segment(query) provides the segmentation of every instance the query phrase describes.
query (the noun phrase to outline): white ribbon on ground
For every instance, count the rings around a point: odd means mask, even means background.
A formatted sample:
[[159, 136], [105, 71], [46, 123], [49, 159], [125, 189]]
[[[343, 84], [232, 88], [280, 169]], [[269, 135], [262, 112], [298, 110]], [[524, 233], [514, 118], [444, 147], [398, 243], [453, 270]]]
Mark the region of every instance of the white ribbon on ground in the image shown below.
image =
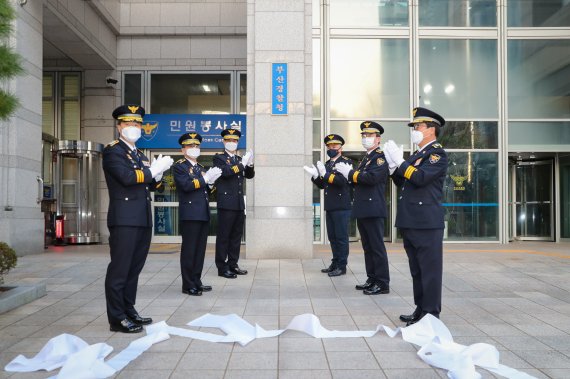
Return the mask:
[[168, 339], [170, 335], [174, 335], [212, 342], [236, 342], [243, 346], [258, 338], [265, 338], [278, 336], [287, 330], [293, 330], [305, 333], [316, 338], [333, 338], [372, 337], [381, 330], [392, 338], [401, 332], [403, 340], [421, 347], [417, 355], [429, 365], [447, 370], [450, 379], [480, 379], [481, 375], [475, 370], [477, 366], [510, 379], [532, 379], [530, 375], [500, 364], [498, 350], [492, 345], [481, 343], [466, 346], [455, 343], [451, 334], [445, 325], [438, 319], [428, 314], [415, 324], [408, 327], [392, 329], [381, 324], [373, 331], [330, 331], [322, 326], [318, 317], [312, 314], [305, 314], [294, 317], [284, 330], [266, 330], [257, 324], [253, 326], [236, 314], [222, 316], [207, 314], [188, 323], [189, 326], [215, 328], [222, 330], [224, 335], [203, 332], [169, 326], [164, 321], [153, 324], [146, 327], [147, 336], [135, 340], [124, 350], [105, 363], [104, 358], [112, 351], [111, 347], [105, 344], [88, 345], [77, 337], [64, 334], [54, 338], [33, 358], [29, 360], [20, 355], [7, 365], [5, 370], [25, 372], [40, 370], [50, 370], [63, 366], [56, 379], [65, 379], [107, 378], [123, 368], [154, 344]]

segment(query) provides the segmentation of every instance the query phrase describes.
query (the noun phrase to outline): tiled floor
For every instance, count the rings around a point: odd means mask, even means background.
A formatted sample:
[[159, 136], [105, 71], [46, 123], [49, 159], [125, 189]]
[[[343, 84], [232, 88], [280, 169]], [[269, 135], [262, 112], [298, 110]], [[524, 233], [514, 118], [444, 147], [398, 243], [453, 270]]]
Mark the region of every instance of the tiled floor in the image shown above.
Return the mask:
[[[367, 297], [353, 287], [365, 279], [363, 253], [358, 243], [352, 243], [347, 275], [331, 279], [320, 271], [331, 259], [326, 246], [315, 246], [314, 260], [241, 260], [239, 265], [249, 270], [249, 275], [230, 280], [218, 277], [213, 261], [213, 246], [209, 246], [204, 271], [204, 283], [213, 286], [213, 291], [196, 298], [182, 294], [177, 248], [172, 245], [154, 245], [140, 279], [137, 308], [141, 314], [182, 328], [189, 321], [206, 313], [224, 314], [236, 313], [252, 323], [257, 323], [267, 330], [285, 327], [294, 315], [316, 313], [325, 328], [343, 330], [372, 330], [380, 323], [391, 327], [402, 326], [397, 315], [413, 311], [411, 284], [406, 256], [400, 244], [388, 244], [391, 279], [391, 294]], [[570, 378], [570, 243], [515, 243], [508, 245], [481, 244], [477, 245], [445, 244], [443, 311], [441, 317], [458, 343], [465, 344], [486, 342], [499, 348], [502, 363], [540, 378]], [[432, 368], [418, 358], [415, 347], [398, 337], [391, 339], [382, 332], [371, 338], [337, 339], [315, 339], [299, 332], [288, 331], [277, 338], [256, 340], [244, 347], [237, 344], [218, 344], [176, 337], [155, 345], [117, 374], [116, 378], [292, 378], [296, 379], [345, 378], [446, 378], [445, 371]], [[63, 333], [75, 334], [90, 343], [105, 342], [114, 347], [115, 354], [141, 335], [127, 335], [110, 332], [106, 320], [103, 282], [108, 258], [108, 245], [53, 247], [47, 253], [22, 257], [17, 267], [7, 277], [7, 282], [27, 283], [44, 280], [47, 284], [47, 296], [0, 316], [0, 363], [2, 367], [20, 353], [32, 357], [50, 338]], [[56, 373], [13, 374], [0, 370], [0, 378], [46, 378]], [[496, 377], [487, 371], [479, 370], [484, 378]]]

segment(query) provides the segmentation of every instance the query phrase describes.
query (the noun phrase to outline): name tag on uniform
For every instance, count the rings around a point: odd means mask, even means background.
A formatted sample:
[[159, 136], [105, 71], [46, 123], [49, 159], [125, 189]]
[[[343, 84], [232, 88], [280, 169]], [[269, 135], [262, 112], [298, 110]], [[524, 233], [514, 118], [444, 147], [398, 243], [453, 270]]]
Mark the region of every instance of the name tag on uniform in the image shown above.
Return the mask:
[[421, 162], [423, 158], [421, 158], [417, 159], [414, 163], [413, 166], [418, 166]]

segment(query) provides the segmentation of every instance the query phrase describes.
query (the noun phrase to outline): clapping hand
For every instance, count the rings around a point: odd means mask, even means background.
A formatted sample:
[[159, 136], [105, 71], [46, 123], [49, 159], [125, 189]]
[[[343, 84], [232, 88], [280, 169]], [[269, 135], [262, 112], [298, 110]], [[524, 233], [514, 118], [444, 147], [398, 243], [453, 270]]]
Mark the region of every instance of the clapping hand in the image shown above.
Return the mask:
[[321, 161], [317, 161], [317, 168], [320, 176], [324, 176], [326, 173], [326, 169], [324, 165]]
[[205, 180], [207, 184], [214, 184], [215, 181], [221, 176], [222, 172], [222, 170], [218, 167], [213, 167], [209, 169], [203, 174], [204, 180]]
[[313, 165], [310, 166], [312, 167], [307, 166], [303, 166], [303, 167], [307, 174], [309, 174], [313, 179], [317, 178], [318, 174], [318, 172], [317, 168]]
[[347, 180], [348, 178], [349, 172], [353, 169], [352, 165], [342, 162], [343, 163], [339, 163], [334, 166], [335, 170], [342, 174]]

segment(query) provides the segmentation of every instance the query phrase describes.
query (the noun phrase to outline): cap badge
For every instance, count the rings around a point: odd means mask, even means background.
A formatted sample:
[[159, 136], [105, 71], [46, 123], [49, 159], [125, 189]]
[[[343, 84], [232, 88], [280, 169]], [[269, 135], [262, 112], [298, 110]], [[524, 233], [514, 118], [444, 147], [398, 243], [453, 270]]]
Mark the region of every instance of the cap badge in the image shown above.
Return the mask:
[[128, 108], [131, 112], [131, 113], [135, 114], [139, 108], [139, 106], [128, 106]]
[[228, 129], [228, 133], [232, 135], [236, 132], [235, 131], [234, 129]]
[[414, 108], [413, 111], [413, 117], [415, 117], [417, 112], [417, 108]]
[[195, 139], [197, 135], [196, 133], [190, 133], [192, 134], [188, 134], [190, 135], [192, 139]]
[[367, 129], [371, 124], [370, 122], [365, 122], [364, 124]]

